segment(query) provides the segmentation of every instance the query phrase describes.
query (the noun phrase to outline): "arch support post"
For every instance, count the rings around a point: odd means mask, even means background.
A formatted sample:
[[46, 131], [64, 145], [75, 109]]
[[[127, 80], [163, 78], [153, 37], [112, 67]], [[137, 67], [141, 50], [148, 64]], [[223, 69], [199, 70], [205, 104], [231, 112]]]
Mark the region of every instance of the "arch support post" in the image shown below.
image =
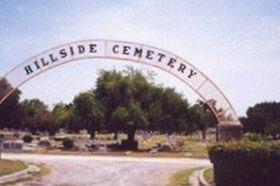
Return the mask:
[[227, 141], [240, 140], [242, 139], [243, 127], [239, 122], [226, 121], [222, 121], [218, 124], [217, 129], [217, 141]]

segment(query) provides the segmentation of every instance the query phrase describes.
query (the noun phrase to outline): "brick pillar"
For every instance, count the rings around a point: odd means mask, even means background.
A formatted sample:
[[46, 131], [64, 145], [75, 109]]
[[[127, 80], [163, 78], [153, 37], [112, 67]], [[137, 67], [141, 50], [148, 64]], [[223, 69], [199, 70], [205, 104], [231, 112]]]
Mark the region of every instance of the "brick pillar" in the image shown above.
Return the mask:
[[242, 139], [243, 131], [242, 133], [243, 127], [239, 122], [235, 122], [229, 121], [231, 122], [225, 121], [218, 123], [218, 129], [217, 127], [218, 133], [218, 140], [221, 141], [225, 141], [240, 140]]

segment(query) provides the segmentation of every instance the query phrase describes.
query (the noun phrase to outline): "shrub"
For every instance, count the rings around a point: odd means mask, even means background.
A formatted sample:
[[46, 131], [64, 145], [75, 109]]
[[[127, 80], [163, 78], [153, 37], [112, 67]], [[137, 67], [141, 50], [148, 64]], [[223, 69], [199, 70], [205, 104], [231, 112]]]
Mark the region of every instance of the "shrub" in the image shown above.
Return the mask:
[[208, 147], [209, 158], [214, 165], [214, 173], [216, 186], [279, 186], [280, 180], [279, 171], [280, 173], [280, 143], [272, 142], [265, 142], [242, 141], [238, 142], [220, 143]]
[[66, 137], [66, 138], [63, 139], [62, 144], [63, 142], [63, 147], [66, 149], [72, 149], [74, 145], [74, 143], [72, 139]]
[[5, 137], [5, 135], [4, 134], [0, 134], [0, 139], [4, 139]]
[[251, 141], [263, 141], [267, 139], [259, 133], [249, 133], [247, 134], [246, 135], [246, 139], [250, 140]]
[[24, 143], [31, 143], [33, 141], [33, 137], [32, 136], [28, 134], [29, 135], [25, 135], [23, 138]]

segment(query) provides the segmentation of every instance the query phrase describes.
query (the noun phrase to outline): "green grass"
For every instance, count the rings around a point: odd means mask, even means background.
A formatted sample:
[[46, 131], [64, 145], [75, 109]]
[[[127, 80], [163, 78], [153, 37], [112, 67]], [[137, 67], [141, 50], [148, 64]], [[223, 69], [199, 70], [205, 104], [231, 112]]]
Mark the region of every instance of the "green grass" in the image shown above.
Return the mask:
[[204, 172], [203, 177], [204, 175], [205, 180], [209, 183], [213, 183], [214, 181], [214, 175], [213, 168], [210, 168], [205, 171]]
[[[180, 140], [182, 147], [182, 149], [177, 150], [170, 152], [159, 152], [156, 154], [151, 157], [154, 157], [162, 157], [183, 158], [196, 158], [203, 159], [208, 158], [208, 155], [205, 143], [201, 143], [198, 139], [194, 139], [190, 136], [180, 136]], [[168, 140], [167, 140], [166, 136], [162, 135], [153, 135], [149, 140], [143, 141], [139, 140], [139, 150], [137, 151], [132, 151], [128, 153], [124, 151], [112, 151], [108, 153], [102, 153], [90, 152], [86, 154], [89, 155], [96, 155], [117, 156], [141, 157], [150, 157], [152, 156], [148, 154], [148, 150], [157, 145], [157, 143], [164, 144], [166, 144]], [[38, 152], [31, 152], [29, 153], [49, 154], [53, 154], [74, 155], [79, 154], [79, 152], [75, 151], [61, 151], [57, 149], [52, 149], [54, 150], [49, 150]], [[113, 142], [112, 141], [114, 140], [109, 140], [110, 136], [112, 139], [112, 135], [109, 135], [103, 134], [98, 136], [98, 138], [102, 139], [104, 143], [108, 144]], [[121, 138], [125, 138], [124, 134], [123, 136], [122, 134]], [[175, 144], [171, 144], [171, 146], [173, 145]]]
[[39, 172], [30, 173], [27, 177], [22, 178], [18, 179], [16, 179], [13, 181], [7, 182], [2, 185], [4, 186], [8, 186], [20, 184], [22, 185], [29, 182], [30, 181], [34, 180], [36, 178], [40, 179], [41, 178], [46, 175], [50, 174], [50, 168], [45, 165], [41, 165], [40, 168], [41, 168]]
[[200, 169], [201, 168], [192, 168], [194, 169], [189, 169], [181, 170], [175, 173], [169, 178], [169, 182], [167, 186], [190, 186], [189, 178], [193, 172]]
[[38, 172], [30, 173], [34, 176], [37, 176], [42, 177], [47, 175], [50, 174], [51, 170], [51, 168], [49, 166], [45, 165], [40, 165], [39, 168], [40, 166], [40, 171]]
[[[183, 145], [184, 152], [177, 152], [177, 156], [180, 157], [199, 158], [208, 158], [208, 154], [207, 152], [206, 145], [201, 143], [197, 140], [193, 139], [189, 136], [181, 136], [181, 140]], [[142, 141], [139, 142], [139, 149], [142, 150], [146, 150], [156, 146], [157, 143], [162, 144], [166, 143], [167, 140], [165, 136], [163, 135], [153, 135], [149, 140], [144, 142]]]
[[[118, 156], [141, 157], [159, 157], [182, 158], [194, 158], [203, 159], [208, 158], [208, 155], [205, 142], [201, 142], [201, 138], [196, 135], [185, 136], [185, 135], [178, 136], [177, 139], [170, 144], [166, 136], [161, 134], [154, 134], [150, 139], [143, 141], [139, 135], [136, 135], [136, 140], [138, 140], [138, 144], [139, 150], [135, 151], [131, 151], [128, 153], [125, 151], [111, 151], [107, 153], [93, 152], [83, 153], [83, 155], [95, 155], [114, 156]], [[124, 134], [118, 135], [118, 139], [116, 141], [113, 134], [97, 134], [96, 136], [98, 140], [97, 141], [102, 144], [111, 144], [119, 142], [128, 137]], [[33, 152], [27, 152], [33, 154], [51, 154], [72, 155], [76, 155], [81, 153], [77, 151], [62, 151], [59, 149], [49, 149], [41, 151]], [[157, 144], [169, 144], [174, 151], [170, 152], [159, 152], [151, 156], [148, 152], [150, 148], [157, 146]], [[208, 140], [207, 144], [211, 142]]]
[[187, 150], [186, 156], [192, 158], [208, 158], [208, 153], [205, 145], [202, 144], [198, 142], [192, 141], [187, 141], [186, 143], [185, 141], [185, 146]]
[[24, 163], [25, 162], [17, 161], [5, 160], [1, 160], [0, 163], [0, 167], [1, 173], [0, 171], [0, 176], [11, 174], [25, 169], [29, 166]]

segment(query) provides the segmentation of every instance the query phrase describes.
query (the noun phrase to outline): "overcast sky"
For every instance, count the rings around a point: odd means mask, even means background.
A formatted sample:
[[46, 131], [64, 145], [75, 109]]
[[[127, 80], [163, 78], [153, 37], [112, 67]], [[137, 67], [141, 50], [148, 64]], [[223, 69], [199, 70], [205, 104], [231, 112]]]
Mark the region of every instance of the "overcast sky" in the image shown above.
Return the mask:
[[[0, 26], [1, 30], [0, 45], [0, 76], [19, 63], [34, 55], [57, 45], [76, 40], [104, 38], [109, 39], [133, 41], [147, 44], [170, 51], [184, 58], [209, 76], [222, 90], [230, 100], [239, 115], [244, 115], [248, 107], [262, 101], [280, 101], [280, 1], [276, 0], [261, 0], [224, 1], [170, 0], [162, 1], [158, 0], [136, 1], [129, 0], [125, 1], [77, 1], [70, 1], [30, 0], [26, 1], [2, 0], [0, 4]], [[20, 88], [22, 92], [22, 99], [38, 97], [51, 106], [60, 101], [69, 102], [80, 92], [94, 87], [98, 69], [122, 69], [126, 66], [133, 63], [108, 60], [101, 60], [91, 59], [64, 65], [47, 72], [28, 82]], [[157, 72], [156, 82], [169, 86], [174, 87], [193, 102], [199, 98], [190, 89], [170, 75], [163, 72]], [[152, 69], [143, 65], [134, 66], [145, 71]]]

